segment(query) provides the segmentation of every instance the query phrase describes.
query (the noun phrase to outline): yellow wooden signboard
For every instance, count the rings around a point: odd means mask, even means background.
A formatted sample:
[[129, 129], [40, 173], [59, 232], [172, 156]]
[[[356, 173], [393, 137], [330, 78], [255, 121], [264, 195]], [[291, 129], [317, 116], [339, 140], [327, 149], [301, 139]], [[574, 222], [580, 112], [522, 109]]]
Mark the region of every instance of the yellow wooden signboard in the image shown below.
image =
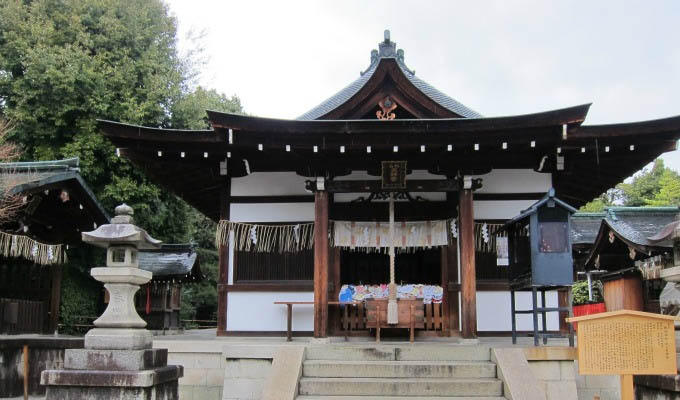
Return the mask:
[[676, 352], [674, 322], [680, 318], [672, 316], [627, 310], [620, 310], [611, 312], [602, 313], [566, 319], [570, 322], [578, 322], [578, 348], [579, 374], [584, 375], [622, 375], [622, 399], [632, 399], [632, 375], [646, 375], [677, 374]]

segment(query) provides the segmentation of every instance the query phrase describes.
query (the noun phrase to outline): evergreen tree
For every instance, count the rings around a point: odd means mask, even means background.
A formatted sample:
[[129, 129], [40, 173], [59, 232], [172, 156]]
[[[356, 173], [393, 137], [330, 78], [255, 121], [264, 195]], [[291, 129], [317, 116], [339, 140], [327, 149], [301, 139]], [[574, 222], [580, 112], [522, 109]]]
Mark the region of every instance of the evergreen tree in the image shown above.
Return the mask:
[[610, 206], [628, 206], [632, 207], [645, 206], [680, 206], [680, 175], [676, 172], [665, 166], [663, 160], [659, 158], [654, 163], [651, 169], [644, 169], [636, 175], [627, 183], [622, 183], [609, 190], [599, 197], [581, 207], [580, 211], [587, 212], [601, 211]]

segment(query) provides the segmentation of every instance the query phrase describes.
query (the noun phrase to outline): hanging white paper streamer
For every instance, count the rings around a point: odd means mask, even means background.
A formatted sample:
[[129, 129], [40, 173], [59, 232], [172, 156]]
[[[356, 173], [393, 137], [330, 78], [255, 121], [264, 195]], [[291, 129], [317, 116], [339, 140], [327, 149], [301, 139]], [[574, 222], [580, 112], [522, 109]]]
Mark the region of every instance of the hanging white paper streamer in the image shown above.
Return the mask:
[[482, 236], [484, 243], [489, 243], [489, 236], [488, 227], [486, 223], [485, 222], [482, 226]]
[[256, 226], [252, 226], [250, 230], [250, 237], [253, 244], [257, 244], [258, 239], [257, 234], [257, 228]]

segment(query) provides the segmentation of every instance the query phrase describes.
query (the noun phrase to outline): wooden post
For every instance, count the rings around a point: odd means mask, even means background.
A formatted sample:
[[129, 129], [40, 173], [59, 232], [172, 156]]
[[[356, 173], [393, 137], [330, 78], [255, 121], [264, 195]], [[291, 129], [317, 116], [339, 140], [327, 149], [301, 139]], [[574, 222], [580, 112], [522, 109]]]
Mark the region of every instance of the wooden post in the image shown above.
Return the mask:
[[292, 308], [293, 304], [289, 303], [285, 305], [287, 305], [287, 341], [292, 341]]
[[315, 194], [315, 215], [314, 238], [314, 338], [323, 338], [327, 337], [328, 316], [328, 295], [329, 245], [328, 241], [329, 213], [329, 208], [328, 193], [325, 191], [317, 191]]
[[380, 333], [381, 335], [380, 328], [380, 314], [381, 312], [379, 303], [376, 303], [376, 342], [380, 342]]
[[476, 287], [475, 254], [474, 219], [473, 202], [473, 193], [472, 189], [461, 188], [459, 194], [459, 227], [460, 249], [461, 273], [461, 283], [462, 305], [461, 309], [462, 325], [462, 338], [477, 338], [476, 323]]
[[[338, 301], [341, 284], [341, 273], [340, 269], [341, 255], [340, 248], [332, 248], [330, 251], [330, 280], [332, 284], [331, 299], [334, 301]], [[329, 324], [329, 331], [331, 335], [338, 335], [341, 329], [340, 325], [341, 321], [340, 310], [340, 306], [334, 306], [329, 313], [329, 318], [331, 322]]]
[[[227, 294], [229, 266], [229, 243], [220, 245], [218, 250], [219, 262], [219, 274], [217, 288], [218, 295], [217, 326], [217, 336], [222, 336], [226, 335], [227, 325]], [[230, 220], [230, 192], [231, 180], [230, 177], [220, 190], [220, 220]]]
[[28, 345], [23, 345], [23, 367], [24, 371], [23, 376], [23, 390], [24, 400], [29, 400], [29, 377], [30, 373], [29, 368], [29, 349]]
[[621, 400], [634, 400], [634, 394], [633, 375], [628, 374], [620, 376], [621, 388]]
[[442, 334], [445, 336], [450, 336], [449, 315], [449, 294], [448, 290], [449, 276], [448, 272], [449, 268], [448, 263], [448, 245], [441, 248], [440, 266], [441, 264], [441, 284], [443, 291], [443, 295], [441, 307], [442, 317]]
[[63, 266], [58, 264], [51, 267], [52, 274], [51, 287], [50, 312], [49, 329], [48, 333], [53, 333], [57, 331], [58, 327], [60, 307], [61, 283], [62, 282]]

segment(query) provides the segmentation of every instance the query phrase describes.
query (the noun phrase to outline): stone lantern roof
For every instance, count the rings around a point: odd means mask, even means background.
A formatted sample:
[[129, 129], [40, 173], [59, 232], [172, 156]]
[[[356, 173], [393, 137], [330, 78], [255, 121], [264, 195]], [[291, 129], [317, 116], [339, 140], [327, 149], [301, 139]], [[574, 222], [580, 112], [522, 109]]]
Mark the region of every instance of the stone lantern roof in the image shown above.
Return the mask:
[[102, 225], [95, 230], [90, 232], [82, 232], [82, 238], [83, 242], [102, 247], [108, 247], [112, 245], [133, 245], [140, 249], [153, 249], [160, 248], [162, 241], [154, 239], [143, 229], [133, 224], [134, 220], [132, 216], [134, 212], [132, 208], [126, 204], [122, 204], [115, 208], [115, 215], [110, 224]]

